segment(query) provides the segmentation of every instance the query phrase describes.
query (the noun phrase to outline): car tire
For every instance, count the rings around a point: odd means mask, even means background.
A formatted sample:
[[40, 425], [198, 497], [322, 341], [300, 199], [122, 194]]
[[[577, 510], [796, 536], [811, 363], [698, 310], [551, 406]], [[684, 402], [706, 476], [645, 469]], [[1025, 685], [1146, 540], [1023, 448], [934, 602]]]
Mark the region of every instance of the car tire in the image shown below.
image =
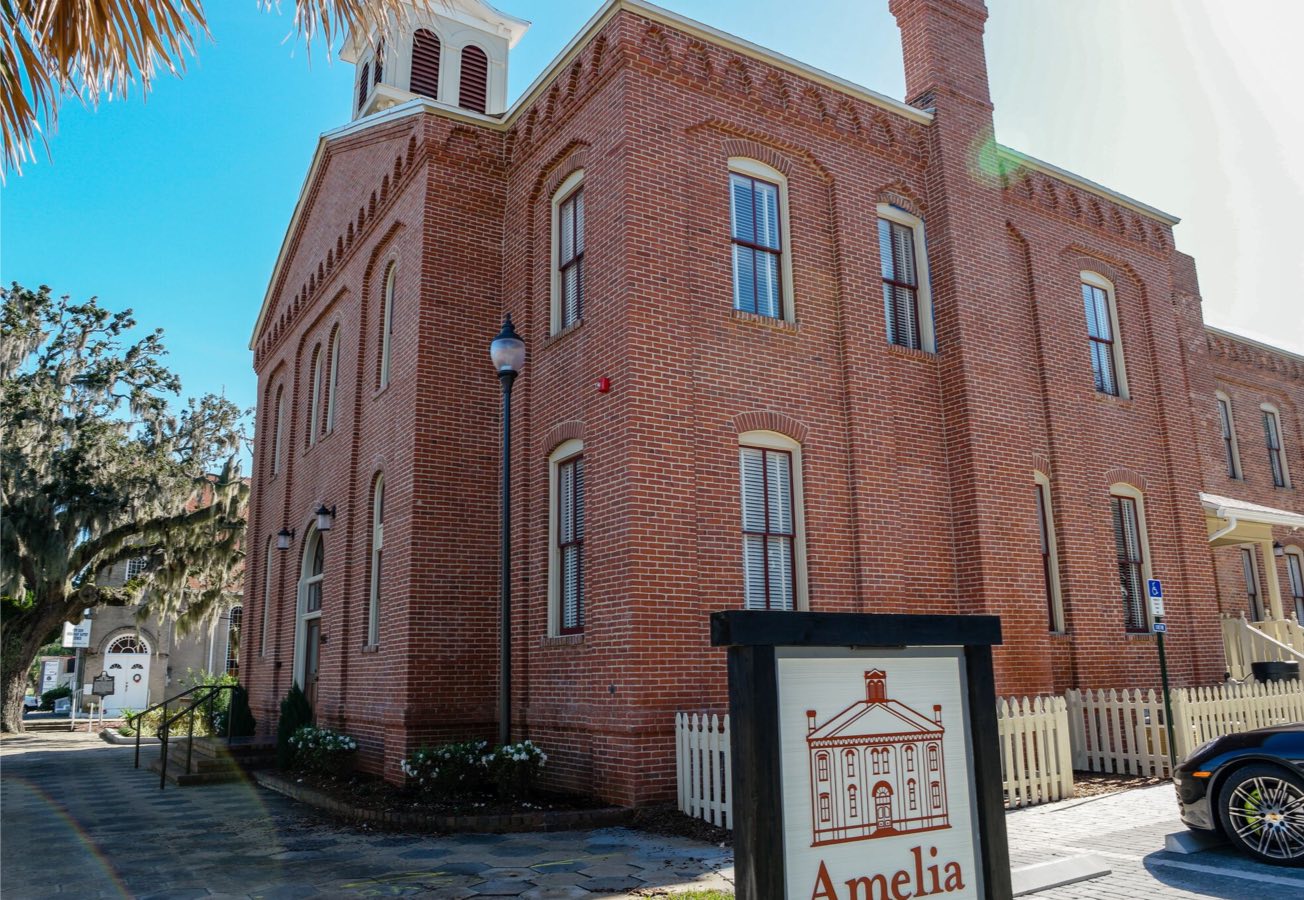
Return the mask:
[[1299, 867], [1304, 866], [1304, 779], [1284, 768], [1268, 764], [1254, 764], [1235, 770], [1218, 790], [1217, 810], [1226, 838], [1238, 849], [1262, 861], [1273, 864]]

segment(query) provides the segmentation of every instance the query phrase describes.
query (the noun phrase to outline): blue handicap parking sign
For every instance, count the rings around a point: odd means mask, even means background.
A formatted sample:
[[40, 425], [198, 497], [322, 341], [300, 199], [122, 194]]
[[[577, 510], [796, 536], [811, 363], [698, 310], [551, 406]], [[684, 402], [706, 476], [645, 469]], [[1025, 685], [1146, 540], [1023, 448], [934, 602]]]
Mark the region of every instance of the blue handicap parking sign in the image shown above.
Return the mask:
[[1157, 633], [1163, 633], [1167, 631], [1167, 624], [1160, 622], [1155, 622], [1152, 626], [1153, 631]]
[[1148, 579], [1148, 595], [1153, 598], [1162, 598], [1163, 595], [1161, 581], [1158, 579]]

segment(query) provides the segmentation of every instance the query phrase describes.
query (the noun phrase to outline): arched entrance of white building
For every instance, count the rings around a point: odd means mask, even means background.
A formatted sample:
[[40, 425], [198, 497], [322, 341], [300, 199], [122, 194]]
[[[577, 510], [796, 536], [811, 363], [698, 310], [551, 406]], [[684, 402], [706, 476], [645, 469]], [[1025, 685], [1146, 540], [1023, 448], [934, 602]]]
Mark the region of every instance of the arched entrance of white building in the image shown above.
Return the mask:
[[125, 708], [140, 711], [148, 707], [151, 652], [147, 641], [138, 634], [132, 633], [118, 636], [109, 642], [103, 654], [103, 667], [105, 672], [114, 678], [115, 692], [103, 700], [105, 714], [114, 714]]
[[314, 526], [309, 531], [306, 539], [297, 594], [297, 600], [294, 678], [305, 694], [315, 713], [317, 702], [317, 687], [320, 663], [321, 623], [322, 598], [324, 575], [324, 545], [321, 534]]

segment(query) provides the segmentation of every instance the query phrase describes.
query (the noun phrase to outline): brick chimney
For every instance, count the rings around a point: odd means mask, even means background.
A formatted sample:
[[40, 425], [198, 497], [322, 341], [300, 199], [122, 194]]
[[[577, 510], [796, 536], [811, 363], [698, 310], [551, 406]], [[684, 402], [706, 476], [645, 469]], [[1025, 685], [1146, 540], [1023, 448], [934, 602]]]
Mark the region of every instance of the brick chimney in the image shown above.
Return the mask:
[[934, 722], [939, 725], [941, 725], [942, 720], [941, 716], [942, 708], [941, 704], [934, 704], [933, 707]]
[[923, 108], [934, 107], [938, 93], [944, 92], [990, 107], [991, 103], [983, 42], [983, 34], [987, 13], [984, 0], [890, 0], [890, 10], [897, 20], [902, 36], [907, 103]]
[[886, 674], [881, 670], [876, 669], [865, 672], [866, 701], [872, 703], [886, 702]]
[[813, 733], [816, 729], [816, 716], [817, 714], [815, 710], [807, 710], [806, 714], [808, 722], [808, 734]]

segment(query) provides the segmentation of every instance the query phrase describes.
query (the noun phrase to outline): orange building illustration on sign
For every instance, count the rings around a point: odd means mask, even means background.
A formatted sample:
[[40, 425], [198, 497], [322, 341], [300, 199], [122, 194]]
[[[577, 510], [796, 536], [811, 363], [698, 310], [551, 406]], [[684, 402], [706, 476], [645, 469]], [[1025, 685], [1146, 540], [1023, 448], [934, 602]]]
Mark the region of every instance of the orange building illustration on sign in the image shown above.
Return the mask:
[[944, 733], [940, 705], [934, 705], [932, 719], [887, 696], [885, 671], [876, 669], [865, 672], [865, 697], [818, 726], [816, 710], [807, 710], [813, 837], [812, 847], [916, 832], [949, 828], [943, 747]]

